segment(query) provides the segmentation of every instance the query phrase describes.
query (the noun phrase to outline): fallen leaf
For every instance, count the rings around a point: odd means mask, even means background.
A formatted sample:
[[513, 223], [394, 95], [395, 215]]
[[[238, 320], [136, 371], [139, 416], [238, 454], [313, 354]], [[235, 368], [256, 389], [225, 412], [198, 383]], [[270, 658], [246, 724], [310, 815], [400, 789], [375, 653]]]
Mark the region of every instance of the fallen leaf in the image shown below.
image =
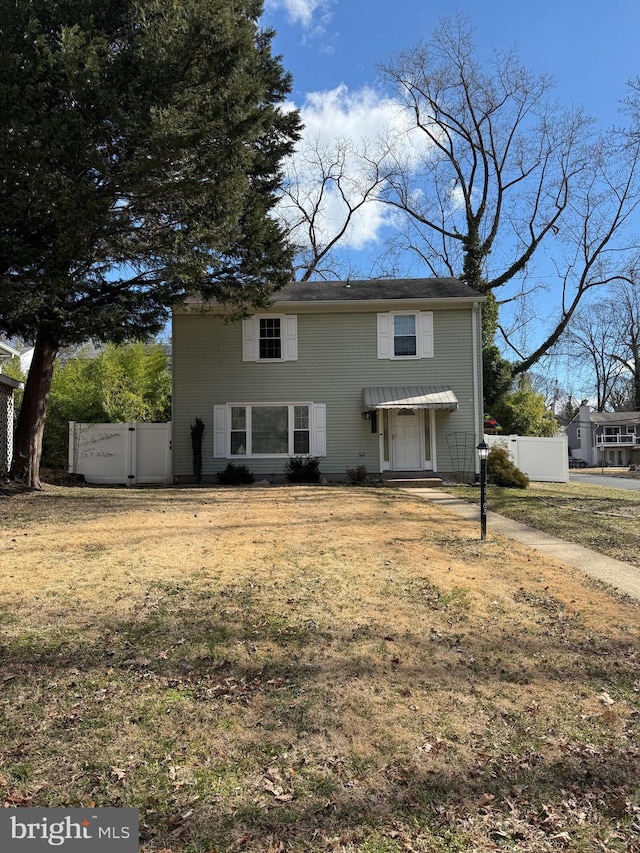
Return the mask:
[[607, 805], [610, 812], [617, 817], [621, 817], [627, 814], [628, 808], [627, 800], [622, 796], [615, 796], [608, 800]]
[[291, 792], [283, 792], [285, 793], [275, 795], [274, 799], [279, 802], [291, 802], [294, 798], [294, 794]]

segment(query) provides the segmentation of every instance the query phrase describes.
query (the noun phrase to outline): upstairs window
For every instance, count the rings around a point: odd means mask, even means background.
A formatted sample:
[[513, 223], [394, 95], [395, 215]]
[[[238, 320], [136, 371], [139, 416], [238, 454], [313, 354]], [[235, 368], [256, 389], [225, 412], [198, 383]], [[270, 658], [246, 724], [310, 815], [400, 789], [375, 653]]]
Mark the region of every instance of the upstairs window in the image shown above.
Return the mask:
[[243, 361], [262, 362], [272, 362], [295, 361], [298, 357], [297, 330], [297, 315], [268, 315], [256, 315], [242, 320], [242, 345]]
[[281, 360], [282, 356], [281, 323], [281, 317], [267, 317], [265, 318], [259, 318], [259, 354], [260, 360]]
[[416, 314], [396, 314], [393, 316], [394, 330], [394, 347], [393, 349], [394, 357], [417, 357]]
[[430, 358], [434, 355], [433, 332], [433, 312], [413, 311], [378, 313], [377, 318], [377, 346], [379, 359], [413, 359]]

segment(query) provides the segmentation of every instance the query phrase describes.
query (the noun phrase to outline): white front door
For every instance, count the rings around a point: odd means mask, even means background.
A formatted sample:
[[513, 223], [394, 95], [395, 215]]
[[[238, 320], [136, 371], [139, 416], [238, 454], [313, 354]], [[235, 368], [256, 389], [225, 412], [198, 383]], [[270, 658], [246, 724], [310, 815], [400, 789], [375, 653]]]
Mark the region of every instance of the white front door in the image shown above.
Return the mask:
[[424, 466], [424, 441], [422, 425], [422, 413], [420, 409], [400, 409], [392, 411], [391, 424], [391, 461], [393, 470], [402, 471], [422, 470]]

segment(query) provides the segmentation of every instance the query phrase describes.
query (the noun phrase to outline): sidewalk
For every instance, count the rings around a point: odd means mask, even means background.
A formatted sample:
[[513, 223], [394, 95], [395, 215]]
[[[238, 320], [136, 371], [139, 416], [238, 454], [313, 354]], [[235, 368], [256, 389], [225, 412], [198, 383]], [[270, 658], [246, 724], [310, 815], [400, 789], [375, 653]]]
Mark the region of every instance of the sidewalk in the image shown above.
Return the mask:
[[[625, 562], [619, 561], [580, 546], [558, 539], [526, 525], [490, 511], [487, 514], [487, 523], [488, 535], [494, 532], [516, 540], [535, 550], [537, 550], [608, 584], [620, 592], [640, 600], [640, 568]], [[469, 503], [450, 494], [429, 488], [404, 488], [407, 493], [427, 500], [465, 519], [478, 522], [478, 536], [480, 531], [480, 509], [478, 505]]]

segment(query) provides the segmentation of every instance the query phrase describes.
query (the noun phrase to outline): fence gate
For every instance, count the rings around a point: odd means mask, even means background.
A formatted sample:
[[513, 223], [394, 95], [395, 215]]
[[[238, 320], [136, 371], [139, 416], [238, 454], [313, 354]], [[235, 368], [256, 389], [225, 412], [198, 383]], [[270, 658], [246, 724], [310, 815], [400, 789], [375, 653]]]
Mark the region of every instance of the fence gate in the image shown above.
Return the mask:
[[69, 473], [82, 474], [88, 483], [133, 485], [138, 484], [167, 484], [171, 482], [171, 423], [87, 424], [69, 422]]
[[568, 442], [566, 434], [552, 437], [536, 437], [512, 435], [507, 436], [485, 435], [485, 440], [490, 447], [496, 444], [505, 446], [508, 450], [514, 464], [530, 477], [531, 481], [548, 482], [568, 482], [569, 478], [568, 459]]

